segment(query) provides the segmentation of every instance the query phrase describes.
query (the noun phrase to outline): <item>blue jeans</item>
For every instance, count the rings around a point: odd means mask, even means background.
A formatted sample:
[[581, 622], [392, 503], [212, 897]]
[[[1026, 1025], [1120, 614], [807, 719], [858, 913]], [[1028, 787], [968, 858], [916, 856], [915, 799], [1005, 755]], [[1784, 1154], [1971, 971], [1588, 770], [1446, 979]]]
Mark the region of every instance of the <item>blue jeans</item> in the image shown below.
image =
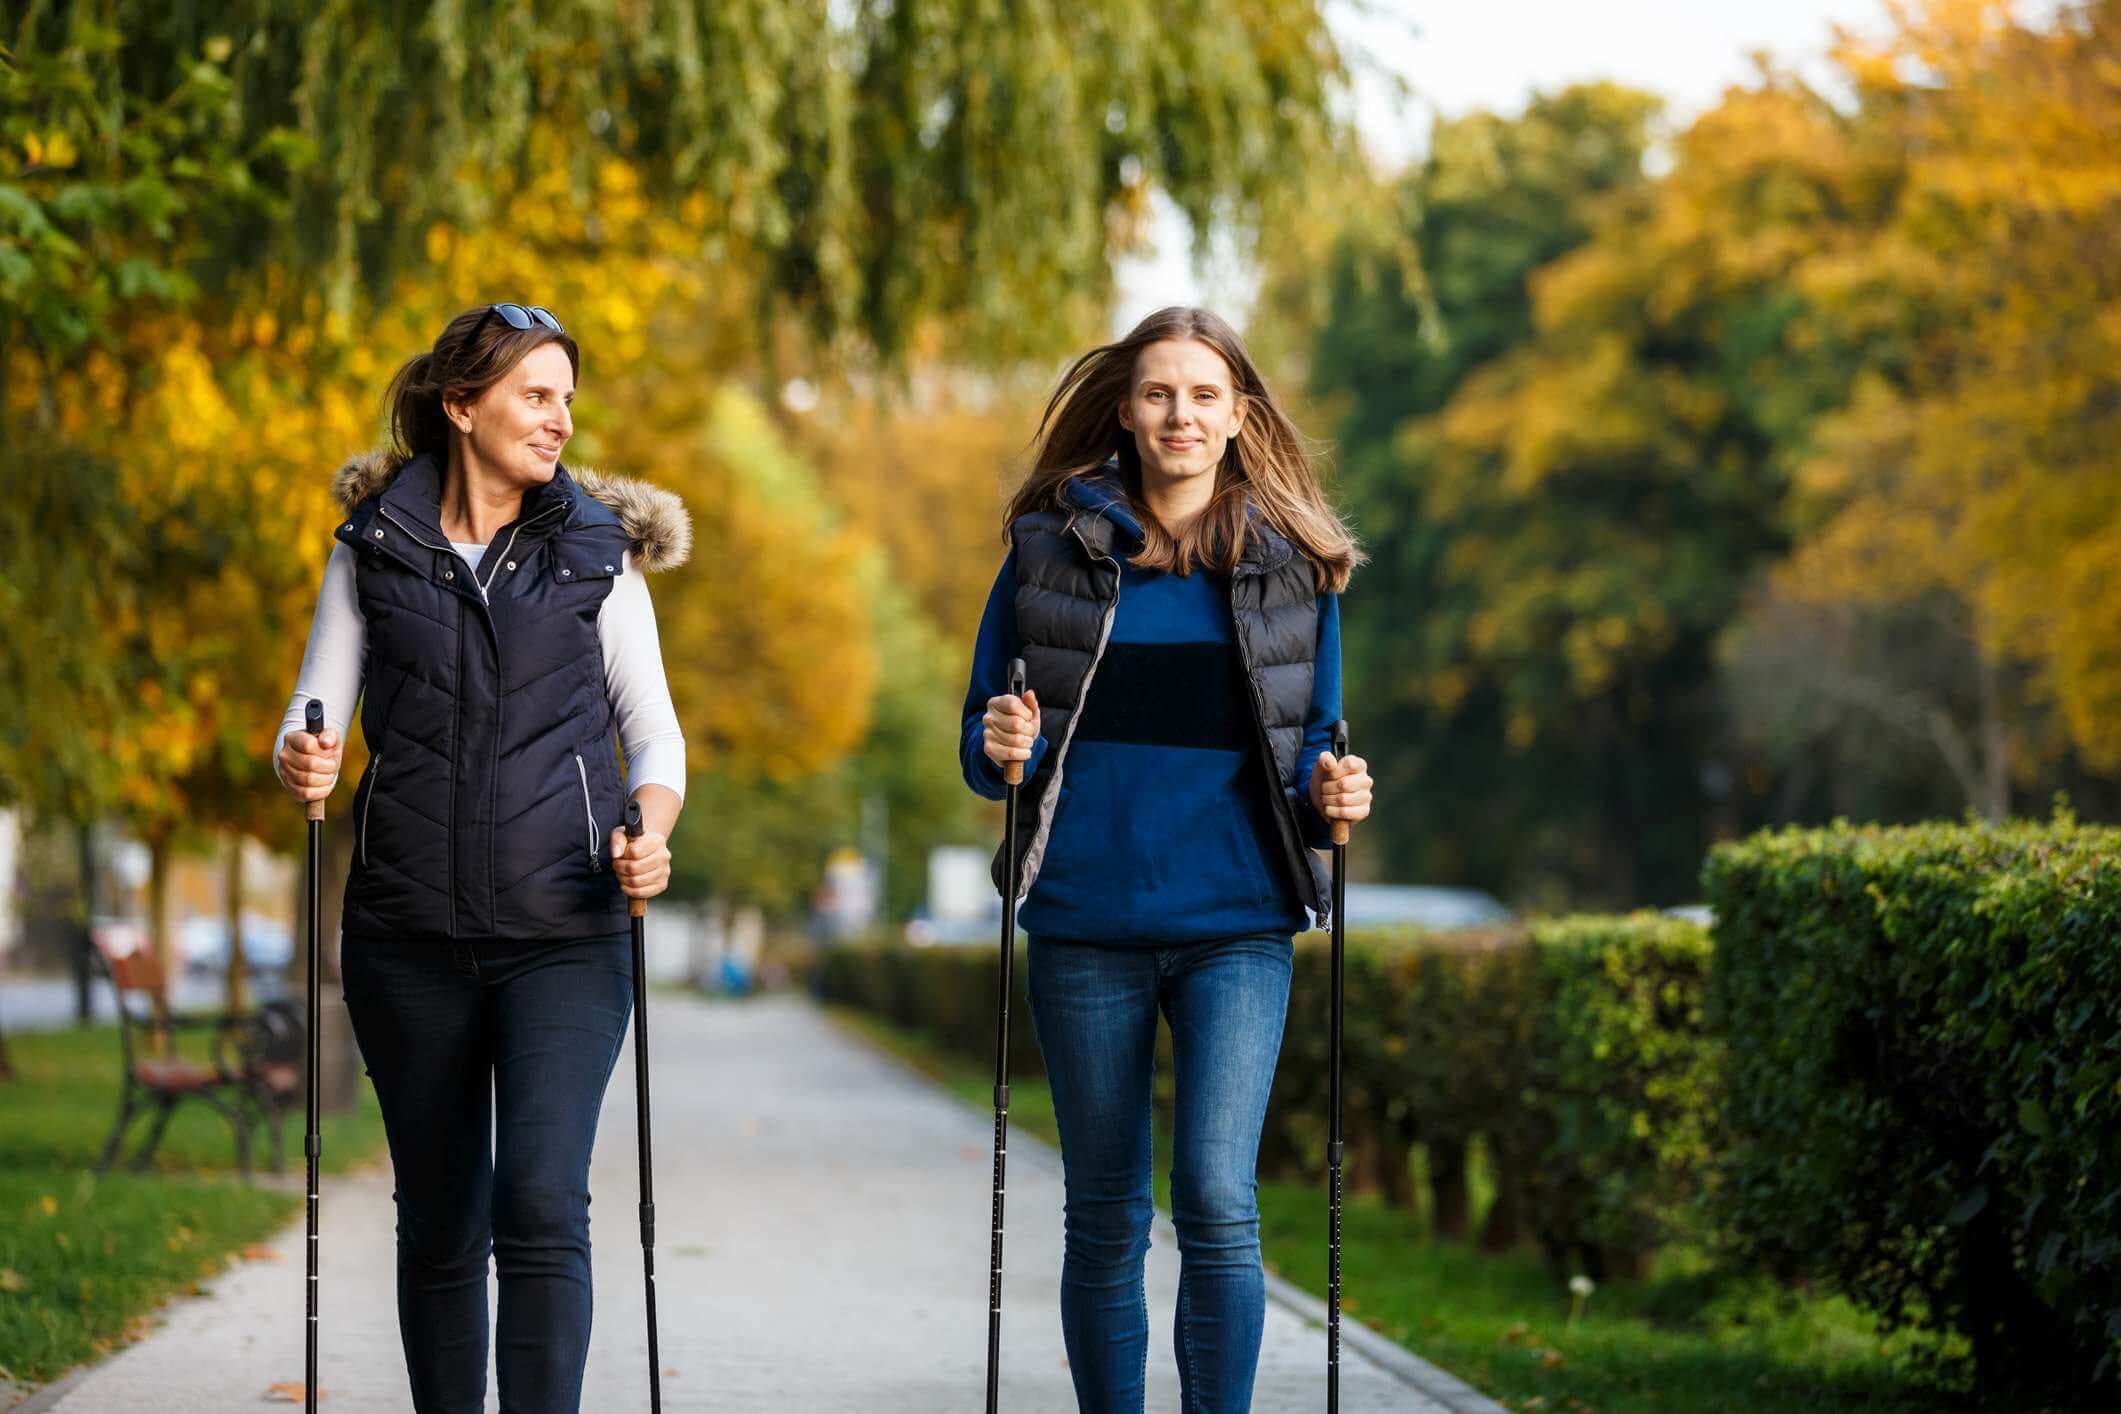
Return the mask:
[[399, 1321], [414, 1407], [421, 1414], [478, 1414], [485, 1406], [488, 1253], [498, 1270], [499, 1310], [494, 1359], [503, 1414], [573, 1414], [578, 1409], [592, 1314], [587, 1175], [602, 1100], [629, 1021], [633, 994], [626, 937], [526, 943], [347, 938], [342, 957], [345, 996], [357, 1039], [382, 1109], [395, 1176]]
[[1065, 1249], [1061, 1288], [1062, 1331], [1082, 1414], [1137, 1414], [1144, 1408], [1148, 1326], [1143, 1272], [1152, 1218], [1151, 1091], [1159, 1008], [1172, 1028], [1176, 1102], [1170, 1202], [1182, 1262], [1174, 1334], [1185, 1414], [1240, 1414], [1249, 1409], [1264, 1320], [1264, 1287], [1256, 1199], [1257, 1153], [1287, 1008], [1294, 946], [1288, 937], [1261, 936], [1172, 946], [1115, 946], [1033, 939], [1028, 947], [1030, 1004], [1052, 1091], [1065, 1169]]

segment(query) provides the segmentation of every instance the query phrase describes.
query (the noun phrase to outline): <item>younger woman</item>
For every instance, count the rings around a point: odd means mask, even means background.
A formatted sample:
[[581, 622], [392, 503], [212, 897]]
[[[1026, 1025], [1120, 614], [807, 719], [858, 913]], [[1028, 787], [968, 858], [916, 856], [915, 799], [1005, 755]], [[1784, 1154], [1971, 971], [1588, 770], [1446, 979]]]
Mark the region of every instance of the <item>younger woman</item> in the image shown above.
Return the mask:
[[[1265, 1314], [1255, 1186], [1257, 1151], [1287, 1008], [1294, 934], [1330, 906], [1324, 870], [1313, 850], [1330, 844], [1329, 821], [1364, 818], [1372, 789], [1364, 761], [1325, 751], [1340, 705], [1337, 597], [1361, 557], [1326, 502], [1301, 442], [1229, 325], [1204, 309], [1167, 308], [1075, 362], [1046, 406], [1034, 466], [1006, 512], [1010, 550], [984, 610], [964, 712], [962, 770], [975, 792], [1001, 798], [1004, 762], [1025, 763], [1019, 848], [1033, 1020], [1050, 1079], [1066, 1171], [1061, 1320], [1079, 1407], [1086, 1414], [1135, 1414], [1143, 1408], [1148, 1329], [1142, 1272], [1152, 1216], [1150, 1090], [1159, 1011], [1172, 1027], [1176, 1101], [1171, 1203], [1182, 1258], [1175, 1346], [1185, 1411], [1248, 1410]], [[1007, 663], [1020, 656], [1027, 667], [1023, 698], [1008, 694]]]

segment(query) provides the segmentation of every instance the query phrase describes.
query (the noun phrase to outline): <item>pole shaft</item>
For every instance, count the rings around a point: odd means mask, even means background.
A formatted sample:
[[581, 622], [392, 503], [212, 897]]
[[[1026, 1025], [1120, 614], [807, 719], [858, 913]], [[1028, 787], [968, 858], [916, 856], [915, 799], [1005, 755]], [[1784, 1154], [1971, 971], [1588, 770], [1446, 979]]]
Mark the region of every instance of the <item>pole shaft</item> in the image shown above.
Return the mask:
[[987, 1414], [998, 1414], [999, 1384], [1008, 1104], [1008, 1064], [1015, 941], [1015, 901], [1019, 886], [1019, 863], [1015, 848], [1021, 787], [1011, 781], [1006, 788], [1005, 809], [1006, 881], [1000, 949], [994, 1091], [994, 1144], [991, 1228], [991, 1254], [986, 1406]]
[[308, 872], [306, 990], [307, 1025], [306, 1104], [305, 1144], [306, 1168], [306, 1301], [304, 1405], [306, 1414], [316, 1414], [319, 1374], [320, 1120], [320, 1030], [321, 874], [323, 843], [322, 800], [308, 804], [307, 868]]
[[661, 1414], [659, 1334], [654, 1261], [654, 1219], [647, 999], [645, 968], [645, 909], [631, 913], [631, 941], [635, 1012], [634, 1021], [641, 1240], [644, 1264], [644, 1280], [650, 1384], [651, 1412]]
[[1329, 1076], [1329, 1256], [1328, 1293], [1328, 1414], [1338, 1414], [1341, 1337], [1341, 1260], [1343, 1181], [1343, 1069], [1345, 972], [1345, 842], [1336, 842], [1332, 848], [1330, 1069]]

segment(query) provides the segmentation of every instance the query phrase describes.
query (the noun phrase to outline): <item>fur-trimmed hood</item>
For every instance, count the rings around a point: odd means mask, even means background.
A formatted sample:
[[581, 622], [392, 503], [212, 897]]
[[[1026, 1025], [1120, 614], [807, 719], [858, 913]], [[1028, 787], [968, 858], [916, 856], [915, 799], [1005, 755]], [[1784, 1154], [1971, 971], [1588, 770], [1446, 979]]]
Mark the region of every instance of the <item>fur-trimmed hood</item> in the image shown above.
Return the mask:
[[[619, 519], [629, 539], [636, 567], [645, 573], [676, 568], [688, 559], [692, 543], [692, 523], [682, 501], [673, 493], [635, 478], [610, 475], [568, 464], [567, 471], [580, 490], [608, 507]], [[384, 450], [354, 454], [334, 475], [331, 492], [343, 513], [385, 490], [405, 463]]]

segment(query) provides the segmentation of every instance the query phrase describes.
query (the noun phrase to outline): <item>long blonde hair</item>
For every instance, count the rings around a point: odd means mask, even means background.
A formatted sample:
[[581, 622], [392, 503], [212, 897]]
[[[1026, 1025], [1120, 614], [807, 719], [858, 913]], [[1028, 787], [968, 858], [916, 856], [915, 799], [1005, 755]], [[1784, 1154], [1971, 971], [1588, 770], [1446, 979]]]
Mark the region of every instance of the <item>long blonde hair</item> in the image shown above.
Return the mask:
[[[1232, 574], [1243, 555], [1250, 505], [1314, 564], [1320, 591], [1340, 593], [1363, 558], [1353, 536], [1322, 495], [1307, 442], [1272, 396], [1236, 331], [1222, 318], [1202, 308], [1170, 306], [1149, 315], [1123, 338], [1083, 353], [1063, 374], [1042, 415], [1031, 468], [1008, 504], [1003, 528], [1024, 514], [1060, 506], [1060, 490], [1072, 479], [1094, 474], [1116, 454], [1126, 499], [1145, 532], [1145, 546], [1131, 561], [1139, 567], [1188, 574], [1197, 565]], [[1214, 494], [1205, 511], [1175, 537], [1149, 511], [1143, 498], [1139, 454], [1132, 435], [1119, 422], [1118, 409], [1131, 387], [1137, 355], [1154, 342], [1195, 339], [1215, 350], [1230, 368], [1245, 415], [1217, 470]]]

